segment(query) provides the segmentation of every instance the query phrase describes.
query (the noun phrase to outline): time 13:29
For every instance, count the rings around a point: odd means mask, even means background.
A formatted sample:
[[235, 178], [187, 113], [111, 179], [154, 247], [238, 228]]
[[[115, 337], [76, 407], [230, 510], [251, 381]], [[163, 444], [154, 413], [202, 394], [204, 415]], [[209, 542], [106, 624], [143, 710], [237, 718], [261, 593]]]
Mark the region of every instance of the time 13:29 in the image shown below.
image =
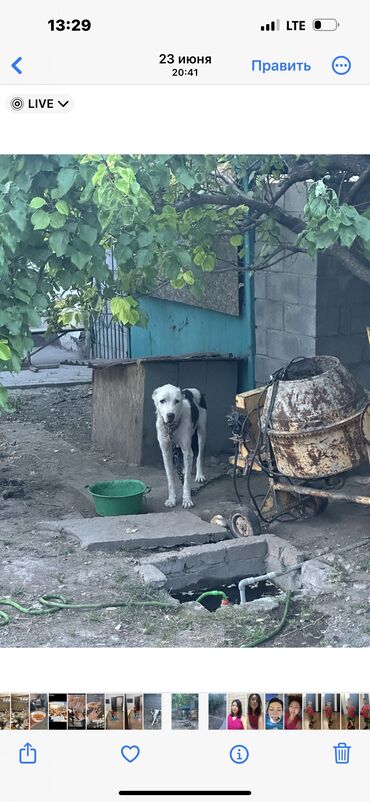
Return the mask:
[[89, 31], [91, 28], [91, 21], [87, 19], [81, 20], [77, 19], [69, 20], [59, 19], [55, 20], [51, 19], [52, 20], [47, 21], [51, 31]]

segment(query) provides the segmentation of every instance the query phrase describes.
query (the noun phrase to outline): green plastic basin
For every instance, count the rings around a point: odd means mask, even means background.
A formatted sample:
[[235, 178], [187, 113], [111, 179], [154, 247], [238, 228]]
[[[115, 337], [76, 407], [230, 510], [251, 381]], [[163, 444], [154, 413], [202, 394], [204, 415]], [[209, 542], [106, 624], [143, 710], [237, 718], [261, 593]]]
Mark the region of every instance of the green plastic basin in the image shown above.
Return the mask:
[[142, 512], [142, 505], [144, 494], [150, 492], [150, 488], [139, 480], [129, 479], [125, 480], [114, 480], [96, 483], [92, 485], [87, 486], [93, 500], [97, 514], [101, 516], [132, 515]]

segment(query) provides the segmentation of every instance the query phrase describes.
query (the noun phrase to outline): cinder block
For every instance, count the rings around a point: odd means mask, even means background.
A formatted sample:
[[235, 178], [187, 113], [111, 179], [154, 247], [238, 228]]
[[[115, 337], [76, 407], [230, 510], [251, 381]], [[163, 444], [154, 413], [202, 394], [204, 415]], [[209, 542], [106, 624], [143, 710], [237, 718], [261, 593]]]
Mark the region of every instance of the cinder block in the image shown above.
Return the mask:
[[300, 302], [308, 306], [316, 306], [316, 296], [317, 280], [315, 276], [300, 276], [299, 281], [299, 286]]
[[316, 332], [316, 311], [315, 307], [309, 306], [305, 306], [301, 304], [285, 304], [284, 309], [284, 330], [288, 332], [303, 334], [307, 336], [315, 336]]
[[255, 374], [256, 386], [262, 385], [266, 384], [272, 374], [277, 370], [283, 366], [284, 360], [278, 358], [274, 359], [269, 356], [258, 355], [257, 353], [255, 360]]
[[236, 540], [225, 541], [226, 558], [228, 562], [233, 562], [237, 561], [244, 562], [253, 558], [259, 558], [264, 559], [267, 553], [267, 544], [265, 540], [261, 538], [248, 537], [244, 542], [242, 539]]
[[327, 354], [336, 356], [347, 365], [361, 363], [362, 359], [364, 341], [365, 335], [354, 334], [349, 336], [341, 335], [326, 337], [321, 337], [317, 339], [317, 354]]
[[149, 564], [143, 564], [136, 569], [139, 575], [145, 584], [149, 584], [155, 588], [164, 588], [166, 584], [167, 579], [164, 573], [161, 572], [158, 568], [153, 565]]
[[207, 566], [211, 567], [216, 564], [223, 563], [226, 561], [226, 552], [224, 544], [213, 544], [206, 547], [193, 547], [181, 552], [185, 560], [185, 569], [199, 569], [200, 571], [201, 566]]
[[264, 327], [266, 329], [283, 330], [284, 327], [283, 322], [283, 303], [266, 299], [268, 300], [256, 300], [255, 305], [255, 318], [256, 326]]
[[298, 335], [297, 340], [298, 338], [298, 347], [299, 355], [305, 357], [310, 357], [315, 356], [316, 352], [316, 337], [307, 337], [302, 335]]
[[267, 330], [257, 325], [255, 332], [255, 339], [256, 353], [261, 354], [267, 355]]
[[370, 325], [370, 304], [354, 304], [356, 305], [351, 305], [350, 312], [351, 317], [350, 322], [350, 328], [351, 334], [364, 333], [366, 332], [366, 327]]
[[299, 302], [299, 276], [297, 275], [281, 273], [283, 274], [269, 274], [267, 277], [267, 297], [272, 300], [278, 301], [295, 303]]
[[269, 356], [281, 359], [281, 366], [292, 359], [300, 355], [298, 347], [298, 339], [296, 335], [292, 333], [276, 331], [268, 331], [267, 337], [268, 351]]
[[254, 274], [254, 292], [255, 298], [262, 298], [262, 299], [266, 298], [266, 275], [265, 271], [256, 271]]

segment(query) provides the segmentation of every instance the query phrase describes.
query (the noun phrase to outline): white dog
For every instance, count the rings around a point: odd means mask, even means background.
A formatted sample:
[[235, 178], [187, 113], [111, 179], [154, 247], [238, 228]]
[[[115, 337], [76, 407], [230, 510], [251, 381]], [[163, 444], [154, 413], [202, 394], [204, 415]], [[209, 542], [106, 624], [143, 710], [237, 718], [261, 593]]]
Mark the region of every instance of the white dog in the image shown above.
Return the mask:
[[179, 447], [182, 453], [184, 466], [183, 497], [183, 508], [189, 508], [194, 506], [191, 497], [191, 476], [193, 457], [193, 452], [196, 457], [196, 483], [205, 481], [203, 461], [206, 433], [206, 425], [207, 411], [204, 396], [196, 389], [188, 389], [182, 390], [169, 383], [156, 389], [152, 396], [156, 410], [156, 424], [158, 439], [162, 454], [168, 485], [168, 498], [164, 505], [168, 507], [175, 507], [176, 503], [175, 475], [173, 457], [173, 447]]

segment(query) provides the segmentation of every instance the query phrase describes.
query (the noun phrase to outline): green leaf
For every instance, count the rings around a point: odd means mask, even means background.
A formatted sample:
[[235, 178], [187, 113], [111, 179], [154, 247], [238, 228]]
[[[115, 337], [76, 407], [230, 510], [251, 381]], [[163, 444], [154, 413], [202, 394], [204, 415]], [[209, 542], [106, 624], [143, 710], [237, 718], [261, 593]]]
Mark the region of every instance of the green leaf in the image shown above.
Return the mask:
[[31, 221], [34, 227], [34, 230], [45, 230], [49, 226], [50, 222], [50, 214], [40, 209], [33, 213], [31, 217]]
[[154, 232], [152, 231], [143, 231], [138, 234], [137, 240], [140, 247], [140, 248], [144, 248], [152, 244], [154, 237]]
[[182, 274], [186, 284], [191, 285], [192, 285], [196, 282], [195, 281], [194, 275], [192, 271], [186, 271]]
[[182, 167], [176, 171], [176, 177], [181, 184], [187, 189], [189, 190], [193, 188], [196, 182], [195, 178], [186, 168]]
[[3, 410], [8, 412], [12, 411], [11, 408], [8, 403], [8, 394], [6, 388], [0, 385], [0, 406]]
[[242, 235], [234, 235], [230, 238], [230, 242], [232, 246], [237, 247], [243, 245], [244, 241], [244, 239]]
[[79, 270], [83, 270], [90, 260], [92, 256], [88, 253], [80, 251], [75, 251], [71, 257], [72, 262]]
[[134, 325], [140, 320], [140, 312], [136, 309], [137, 305], [137, 301], [129, 296], [124, 297], [116, 297], [111, 300], [111, 310], [114, 317], [125, 326], [129, 324]]
[[355, 227], [341, 226], [339, 230], [339, 234], [340, 240], [341, 245], [350, 248], [357, 236], [357, 233]]
[[50, 217], [50, 224], [52, 228], [57, 229], [61, 228], [63, 227], [65, 223], [67, 218], [62, 214], [59, 211], [53, 212]]
[[67, 231], [55, 231], [49, 238], [49, 243], [52, 250], [58, 258], [65, 255], [69, 242], [69, 237]]
[[56, 204], [56, 208], [59, 213], [65, 216], [68, 216], [69, 212], [69, 207], [66, 201], [64, 200], [59, 200]]
[[85, 224], [81, 224], [78, 229], [80, 238], [85, 242], [91, 246], [96, 242], [98, 234], [98, 230], [91, 226]]
[[44, 198], [40, 197], [34, 197], [31, 201], [29, 205], [30, 207], [31, 208], [36, 210], [42, 208], [47, 202]]
[[205, 258], [202, 263], [202, 267], [204, 271], [209, 272], [213, 271], [216, 261], [214, 256], [210, 254], [205, 257]]
[[61, 197], [69, 192], [75, 182], [77, 177], [77, 173], [75, 169], [71, 168], [62, 168], [58, 173], [57, 178], [57, 182]]
[[0, 360], [5, 361], [9, 360], [11, 358], [12, 354], [11, 355], [11, 350], [8, 344], [8, 340], [3, 339], [1, 340], [0, 341]]

